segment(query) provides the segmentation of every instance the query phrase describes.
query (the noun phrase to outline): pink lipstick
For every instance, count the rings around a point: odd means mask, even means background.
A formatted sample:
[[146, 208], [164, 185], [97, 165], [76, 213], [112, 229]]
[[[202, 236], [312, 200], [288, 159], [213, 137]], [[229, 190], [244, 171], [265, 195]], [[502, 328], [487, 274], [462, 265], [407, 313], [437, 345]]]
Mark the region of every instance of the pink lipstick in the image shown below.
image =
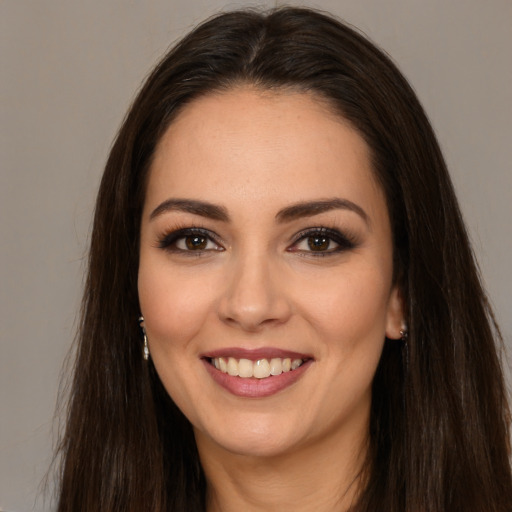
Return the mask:
[[251, 398], [264, 398], [275, 394], [285, 389], [300, 379], [313, 363], [311, 355], [274, 348], [246, 349], [233, 347], [212, 351], [202, 355], [202, 360], [206, 369], [214, 381], [228, 391], [236, 396]]

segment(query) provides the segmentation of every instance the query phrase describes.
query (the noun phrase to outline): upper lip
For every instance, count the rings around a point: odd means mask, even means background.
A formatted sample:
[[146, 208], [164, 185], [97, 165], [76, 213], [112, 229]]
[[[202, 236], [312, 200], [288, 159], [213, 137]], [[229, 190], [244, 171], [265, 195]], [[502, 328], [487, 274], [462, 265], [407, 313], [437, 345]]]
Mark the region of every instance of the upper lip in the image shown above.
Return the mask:
[[279, 358], [304, 359], [302, 360], [312, 359], [312, 356], [308, 354], [272, 347], [265, 347], [254, 349], [247, 349], [239, 347], [228, 347], [210, 351], [200, 355], [202, 358], [213, 359], [223, 357], [232, 357], [236, 359], [246, 359], [254, 361], [265, 359]]

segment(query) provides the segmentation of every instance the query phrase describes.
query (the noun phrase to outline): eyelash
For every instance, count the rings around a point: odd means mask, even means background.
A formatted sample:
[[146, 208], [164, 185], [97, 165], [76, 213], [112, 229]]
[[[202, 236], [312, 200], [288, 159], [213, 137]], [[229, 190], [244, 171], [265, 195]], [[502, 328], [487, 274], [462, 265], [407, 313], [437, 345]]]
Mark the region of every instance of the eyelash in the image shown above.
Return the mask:
[[[355, 238], [349, 234], [340, 232], [339, 230], [325, 227], [317, 227], [313, 228], [309, 228], [297, 233], [288, 249], [288, 252], [295, 252], [308, 257], [325, 257], [340, 253], [355, 248], [357, 244]], [[189, 256], [200, 256], [209, 251], [225, 251], [217, 235], [209, 230], [198, 226], [192, 227], [176, 228], [160, 237], [158, 243], [158, 248], [174, 253], [177, 253]], [[206, 240], [206, 243], [212, 242], [219, 248], [213, 249], [204, 248], [195, 250], [179, 248], [175, 245], [181, 240], [185, 240], [190, 237], [197, 237]], [[332, 249], [318, 251], [297, 249], [296, 247], [299, 243], [316, 237], [323, 239], [327, 242], [328, 246], [333, 242], [338, 245]]]
[[[318, 227], [316, 228], [309, 228], [298, 233], [288, 251], [291, 252], [301, 252], [304, 256], [319, 257], [325, 257], [347, 251], [355, 248], [357, 244], [354, 237], [347, 233], [343, 233], [338, 230], [324, 227]], [[328, 243], [333, 242], [337, 244], [335, 248], [322, 251], [317, 251], [311, 250], [307, 251], [303, 251], [299, 249], [294, 249], [299, 242], [306, 241], [315, 238], [325, 239]], [[309, 247], [311, 248], [310, 244], [308, 243]]]
[[207, 229], [199, 227], [188, 227], [184, 228], [177, 228], [159, 238], [158, 247], [167, 251], [171, 252], [197, 256], [212, 249], [189, 250], [178, 248], [174, 245], [182, 239], [186, 239], [190, 237], [199, 237], [207, 240], [207, 243], [211, 241], [221, 248], [219, 249], [214, 249], [220, 251], [224, 250], [218, 240], [218, 237], [211, 231]]

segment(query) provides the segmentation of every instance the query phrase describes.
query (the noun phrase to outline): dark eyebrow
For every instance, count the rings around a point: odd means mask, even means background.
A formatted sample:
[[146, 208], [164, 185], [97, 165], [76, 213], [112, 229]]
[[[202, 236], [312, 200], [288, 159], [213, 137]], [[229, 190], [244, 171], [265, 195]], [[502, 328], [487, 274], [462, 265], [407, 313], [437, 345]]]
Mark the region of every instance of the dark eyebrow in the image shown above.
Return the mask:
[[370, 219], [366, 212], [358, 205], [349, 200], [340, 198], [334, 198], [323, 200], [301, 202], [287, 207], [279, 211], [276, 216], [277, 222], [285, 222], [304, 217], [314, 216], [327, 211], [338, 209], [348, 210], [357, 213], [370, 228]]
[[215, 220], [229, 222], [229, 216], [225, 208], [211, 203], [196, 200], [182, 199], [168, 199], [156, 207], [150, 214], [150, 220], [151, 220], [167, 211], [178, 211], [190, 213]]
[[[349, 200], [338, 198], [333, 199], [301, 202], [284, 208], [276, 214], [276, 220], [281, 223], [288, 222], [299, 218], [313, 216], [328, 211], [336, 209], [342, 209], [352, 211], [359, 215], [365, 222], [370, 227], [370, 221], [368, 215], [361, 207]], [[190, 213], [215, 220], [226, 222], [230, 222], [230, 217], [224, 207], [207, 202], [197, 200], [183, 199], [168, 199], [156, 207], [150, 214], [150, 220], [168, 211], [178, 211]]]

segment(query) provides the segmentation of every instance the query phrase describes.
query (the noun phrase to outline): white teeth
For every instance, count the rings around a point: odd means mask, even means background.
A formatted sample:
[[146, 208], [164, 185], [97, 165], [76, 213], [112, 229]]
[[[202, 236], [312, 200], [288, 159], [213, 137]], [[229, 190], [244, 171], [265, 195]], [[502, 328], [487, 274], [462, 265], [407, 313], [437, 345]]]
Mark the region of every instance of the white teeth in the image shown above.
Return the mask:
[[243, 358], [238, 360], [232, 357], [226, 358], [221, 358], [213, 358], [211, 361], [215, 368], [232, 376], [238, 376], [241, 378], [250, 378], [252, 377], [260, 379], [267, 378], [271, 376], [277, 376], [284, 372], [294, 371], [304, 363], [304, 359], [279, 358], [265, 359], [261, 359], [254, 362], [248, 359]]
[[266, 378], [270, 376], [270, 367], [269, 362], [265, 359], [264, 359], [256, 361], [253, 365], [253, 376], [259, 379]]
[[227, 373], [232, 376], [238, 376], [239, 374], [238, 362], [233, 358], [230, 357], [228, 360], [227, 367]]
[[253, 376], [253, 362], [247, 359], [240, 359], [239, 363], [238, 364], [238, 375], [241, 377], [245, 378], [249, 378]]
[[282, 372], [282, 360], [278, 358], [272, 358], [270, 361], [270, 374], [276, 376], [276, 375], [280, 375]]
[[298, 368], [302, 364], [302, 360], [300, 359], [294, 359], [291, 363], [291, 370], [294, 370]]

